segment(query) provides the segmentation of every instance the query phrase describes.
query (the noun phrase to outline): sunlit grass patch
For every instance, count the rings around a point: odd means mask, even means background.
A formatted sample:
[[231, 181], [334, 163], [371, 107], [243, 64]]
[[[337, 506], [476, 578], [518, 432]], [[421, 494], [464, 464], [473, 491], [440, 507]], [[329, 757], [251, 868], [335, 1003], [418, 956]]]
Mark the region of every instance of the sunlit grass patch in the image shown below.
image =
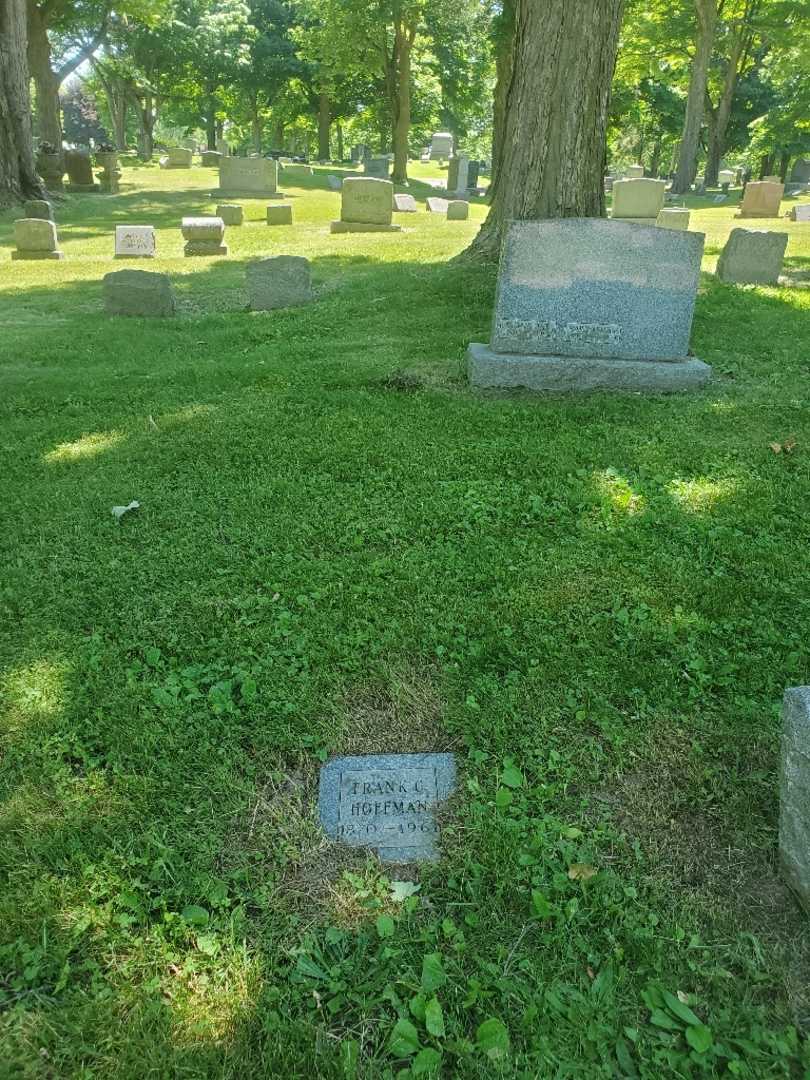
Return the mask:
[[67, 463], [95, 457], [109, 450], [118, 445], [124, 440], [125, 436], [122, 432], [111, 431], [90, 433], [70, 442], [62, 443], [45, 453], [42, 458], [49, 464]]
[[682, 507], [693, 512], [706, 512], [711, 510], [719, 503], [733, 496], [739, 487], [738, 481], [729, 478], [723, 479], [713, 479], [706, 477], [698, 477], [688, 480], [676, 479], [670, 482], [667, 489], [675, 501]]

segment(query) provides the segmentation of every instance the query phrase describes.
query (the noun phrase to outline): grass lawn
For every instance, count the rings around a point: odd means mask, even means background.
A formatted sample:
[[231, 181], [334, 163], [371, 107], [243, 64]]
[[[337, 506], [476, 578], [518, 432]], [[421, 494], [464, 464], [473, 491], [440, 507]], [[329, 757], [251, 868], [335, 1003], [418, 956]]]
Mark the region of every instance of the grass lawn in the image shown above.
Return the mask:
[[[703, 277], [692, 347], [716, 372], [708, 389], [681, 397], [480, 395], [466, 387], [462, 362], [467, 342], [488, 340], [495, 270], [447, 263], [468, 244], [487, 209], [476, 203], [466, 224], [423, 213], [398, 216], [402, 235], [329, 235], [340, 202], [324, 176], [288, 185], [296, 225], [268, 229], [262, 200], [245, 200], [247, 225], [227, 230], [228, 259], [183, 259], [180, 216], [213, 210], [214, 171], [127, 168], [120, 196], [69, 196], [57, 208], [64, 262], [9, 262], [12, 213], [0, 218], [0, 968], [0, 1076], [19, 1078], [308, 1078], [805, 1077], [810, 1067], [810, 925], [780, 882], [776, 864], [779, 709], [784, 687], [807, 682], [810, 633], [810, 225], [766, 222], [789, 233], [786, 288], [735, 289]], [[317, 767], [329, 754], [389, 750], [455, 750], [460, 774], [438, 867], [392, 868], [324, 842], [316, 822]], [[114, 320], [102, 314], [102, 274], [137, 264], [112, 262], [114, 223], [155, 224], [160, 257], [147, 267], [172, 274], [181, 307], [174, 321]], [[279, 252], [311, 258], [318, 303], [294, 311], [247, 313], [243, 276], [248, 258]], [[735, 209], [694, 198], [692, 226], [707, 232], [705, 269], [712, 269]], [[117, 524], [109, 510], [135, 499], [142, 507]]]

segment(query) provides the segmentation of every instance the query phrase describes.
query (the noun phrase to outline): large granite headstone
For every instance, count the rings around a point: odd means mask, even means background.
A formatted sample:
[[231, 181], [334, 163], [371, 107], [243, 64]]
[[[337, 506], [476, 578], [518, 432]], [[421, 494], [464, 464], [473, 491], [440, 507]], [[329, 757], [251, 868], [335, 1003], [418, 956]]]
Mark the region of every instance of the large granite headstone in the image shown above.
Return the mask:
[[388, 179], [390, 171], [390, 161], [387, 156], [379, 155], [380, 156], [369, 157], [364, 160], [364, 174], [370, 177]]
[[761, 181], [759, 182], [749, 182], [745, 187], [742, 203], [738, 217], [743, 218], [778, 218], [780, 206], [784, 193], [784, 186], [781, 182]]
[[165, 274], [139, 270], [128, 269], [106, 274], [103, 279], [103, 287], [105, 310], [107, 314], [122, 316], [153, 317], [169, 317], [175, 315], [175, 298], [169, 277]]
[[780, 861], [784, 877], [810, 915], [810, 686], [801, 686], [787, 689], [783, 699], [782, 722], [779, 839]]
[[431, 160], [447, 160], [452, 156], [453, 146], [453, 137], [451, 133], [445, 132], [439, 132], [431, 134], [430, 157]]
[[389, 180], [365, 177], [346, 177], [342, 186], [341, 211], [341, 220], [330, 223], [331, 233], [379, 231], [384, 232], [395, 232], [401, 230], [401, 226], [392, 222], [393, 198], [393, 185]]
[[570, 390], [604, 388], [673, 391], [697, 386], [709, 379], [711, 368], [687, 353], [704, 243], [703, 233], [674, 231], [599, 218], [512, 222], [508, 227], [501, 255], [490, 346], [472, 343], [468, 351], [470, 381], [477, 386]]
[[717, 276], [722, 282], [740, 284], [777, 285], [788, 240], [787, 233], [739, 228], [733, 228], [730, 233], [728, 240], [718, 260]]
[[137, 226], [117, 225], [115, 229], [115, 259], [140, 258], [154, 258], [156, 253], [156, 241], [154, 227], [146, 225]]
[[320, 776], [319, 809], [321, 823], [330, 837], [350, 846], [376, 849], [381, 861], [401, 863], [438, 859], [439, 824], [436, 819], [436, 810], [455, 788], [455, 756], [447, 753], [354, 756], [335, 758], [322, 767]]
[[664, 205], [666, 182], [662, 180], [635, 178], [615, 182], [612, 191], [612, 219], [629, 221], [644, 224], [655, 224], [659, 214]]
[[248, 264], [246, 272], [246, 278], [249, 297], [249, 305], [252, 310], [270, 310], [302, 305], [312, 301], [310, 264], [308, 259], [298, 256], [285, 255], [257, 260]]
[[240, 158], [228, 156], [220, 158], [219, 169], [219, 188], [216, 195], [252, 195], [258, 197], [264, 197], [277, 194], [277, 186], [278, 166], [276, 160], [263, 158]]
[[468, 187], [469, 159], [466, 155], [459, 155], [450, 159], [448, 168], [447, 189], [448, 193], [455, 193], [466, 194]]

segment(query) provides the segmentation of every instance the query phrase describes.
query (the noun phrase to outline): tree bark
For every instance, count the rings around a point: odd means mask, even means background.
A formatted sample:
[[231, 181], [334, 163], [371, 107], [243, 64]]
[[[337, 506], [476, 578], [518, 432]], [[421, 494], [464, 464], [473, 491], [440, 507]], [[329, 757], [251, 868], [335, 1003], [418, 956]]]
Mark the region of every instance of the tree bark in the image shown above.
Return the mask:
[[261, 155], [262, 151], [262, 145], [263, 123], [261, 117], [254, 115], [251, 122], [253, 147], [255, 153]]
[[604, 216], [604, 179], [608, 106], [624, 0], [591, 0], [587, 3], [573, 3], [569, 0], [517, 0], [515, 11], [515, 37], [513, 71], [505, 108], [506, 123], [495, 191], [488, 217], [468, 252], [483, 259], [497, 258], [505, 225], [510, 220]]
[[112, 129], [114, 142], [117, 150], [123, 152], [126, 148], [126, 125], [129, 102], [128, 97], [128, 89], [124, 81], [117, 75], [105, 70], [101, 64], [95, 64], [94, 68], [104, 91]]
[[285, 125], [282, 120], [277, 120], [274, 125], [273, 148], [275, 150], [284, 151], [284, 135]]
[[27, 60], [27, 21], [25, 0], [1, 0], [0, 5], [0, 204], [15, 203], [27, 198], [43, 197], [44, 192], [36, 170], [33, 146]]
[[344, 140], [342, 124], [338, 121], [336, 124], [336, 132], [337, 144], [338, 160], [343, 163], [344, 157]]
[[792, 155], [790, 151], [782, 150], [780, 156], [779, 176], [783, 184], [786, 182], [790, 163]]
[[714, 41], [718, 11], [718, 0], [695, 0], [697, 24], [696, 47], [692, 65], [684, 125], [675, 177], [672, 186], [673, 193], [685, 194], [690, 191], [697, 173], [697, 156], [707, 88], [709, 67]]
[[407, 167], [408, 161], [408, 144], [411, 122], [410, 84], [411, 80], [411, 52], [416, 33], [416, 24], [408, 26], [398, 22], [395, 28], [397, 40], [396, 52], [397, 56], [396, 75], [396, 109], [394, 115], [393, 140], [394, 165], [392, 178], [395, 183], [404, 184], [408, 181]]
[[318, 100], [318, 160], [325, 161], [330, 159], [331, 102], [327, 93], [320, 93]]
[[156, 103], [150, 93], [146, 92], [138, 94], [133, 90], [131, 99], [137, 115], [139, 124], [138, 143], [138, 155], [141, 160], [146, 162], [151, 160], [154, 152], [153, 133], [155, 118], [154, 112]]
[[740, 71], [745, 63], [752, 44], [753, 34], [750, 25], [751, 20], [758, 11], [759, 5], [757, 0], [749, 0], [740, 25], [736, 28], [728, 60], [720, 98], [715, 108], [708, 93], [706, 107], [712, 121], [709, 126], [707, 162], [705, 174], [707, 187], [717, 187], [720, 166], [726, 143], [726, 134]]
[[36, 88], [36, 112], [37, 130], [40, 141], [45, 141], [52, 144], [61, 155], [62, 149], [62, 130], [59, 97], [59, 81], [51, 66], [51, 51], [47, 31], [47, 23], [41, 10], [33, 0], [28, 0], [27, 11], [28, 40], [27, 45], [28, 67]]
[[504, 0], [497, 28], [496, 47], [496, 83], [493, 106], [492, 162], [488, 195], [490, 203], [494, 196], [499, 175], [506, 124], [506, 104], [512, 78], [515, 37], [515, 13], [514, 0]]

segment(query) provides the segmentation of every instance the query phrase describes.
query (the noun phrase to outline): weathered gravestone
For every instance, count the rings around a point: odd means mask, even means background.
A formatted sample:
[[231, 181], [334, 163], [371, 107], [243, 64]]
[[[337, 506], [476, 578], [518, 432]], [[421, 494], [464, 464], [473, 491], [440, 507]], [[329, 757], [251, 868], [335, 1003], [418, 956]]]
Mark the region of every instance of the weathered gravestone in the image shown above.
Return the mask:
[[459, 155], [450, 159], [448, 168], [447, 189], [448, 193], [466, 193], [468, 186], [469, 158], [465, 155]]
[[291, 225], [293, 222], [293, 209], [291, 204], [287, 203], [280, 203], [267, 206], [266, 211], [266, 219], [268, 225]]
[[242, 206], [238, 204], [231, 204], [223, 203], [216, 206], [216, 215], [221, 218], [226, 226], [241, 226], [244, 221], [244, 211]]
[[165, 274], [138, 270], [127, 269], [110, 273], [104, 276], [103, 283], [105, 310], [109, 315], [148, 317], [167, 317], [175, 315], [175, 298], [169, 277]]
[[810, 914], [810, 687], [802, 686], [786, 689], [783, 702], [782, 720], [779, 839], [780, 862], [785, 879]]
[[214, 150], [206, 150], [201, 153], [201, 166], [217, 168], [219, 167], [223, 156], [221, 152]]
[[92, 169], [92, 164], [89, 154], [85, 152], [72, 150], [65, 153], [65, 165], [69, 180], [65, 190], [72, 193], [82, 193], [95, 192], [99, 190], [99, 186], [95, 181]]
[[258, 260], [247, 265], [246, 277], [249, 297], [249, 305], [252, 310], [269, 310], [297, 306], [308, 303], [312, 300], [310, 264], [306, 258], [295, 256], [279, 256]]
[[690, 211], [685, 208], [669, 207], [661, 210], [658, 215], [656, 223], [658, 227], [676, 230], [688, 230], [690, 221]]
[[447, 220], [467, 220], [469, 216], [469, 203], [465, 200], [449, 200], [447, 206]]
[[25, 202], [23, 207], [25, 218], [36, 218], [53, 221], [54, 220], [52, 204], [47, 200], [31, 200]]
[[156, 242], [154, 226], [138, 226], [116, 225], [115, 230], [115, 259], [142, 258], [154, 258], [156, 253]]
[[639, 178], [616, 181], [613, 186], [612, 219], [654, 225], [664, 204], [666, 182], [661, 180]]
[[402, 226], [392, 223], [393, 197], [393, 185], [389, 180], [365, 177], [346, 177], [342, 187], [341, 212], [341, 221], [333, 221], [330, 227], [332, 233], [357, 232], [399, 232]]
[[632, 179], [643, 178], [645, 173], [644, 166], [640, 164], [635, 164], [628, 167], [627, 172], [627, 178]]
[[409, 194], [399, 193], [394, 193], [394, 212], [416, 213], [418, 209], [416, 202], [413, 196]]
[[473, 190], [477, 189], [481, 164], [478, 160], [472, 160], [468, 162], [467, 190]]
[[791, 182], [798, 184], [807, 184], [810, 180], [810, 159], [800, 158], [794, 163], [791, 173]]
[[371, 177], [388, 179], [390, 170], [390, 162], [387, 156], [379, 156], [366, 158], [364, 162], [364, 175]]
[[314, 176], [314, 171], [311, 165], [291, 162], [290, 163], [284, 162], [285, 176], [293, 177], [296, 176]]
[[453, 754], [443, 753], [353, 756], [336, 758], [324, 765], [320, 772], [319, 814], [324, 830], [332, 838], [350, 846], [376, 849], [379, 858], [386, 862], [404, 863], [439, 859], [439, 824], [436, 811], [455, 789], [455, 763]]
[[193, 157], [193, 151], [184, 147], [173, 147], [167, 149], [164, 159], [161, 159], [161, 164], [165, 160], [163, 167], [168, 169], [177, 168], [187, 169], [192, 167]]
[[221, 158], [219, 166], [219, 186], [216, 195], [236, 195], [264, 197], [278, 194], [277, 189], [278, 165], [275, 160], [262, 158], [240, 158], [228, 156]]
[[63, 252], [58, 249], [58, 242], [56, 226], [54, 222], [46, 219], [36, 218], [23, 218], [14, 221], [14, 237], [17, 250], [11, 253], [11, 260], [61, 260], [64, 256]]
[[738, 218], [765, 218], [778, 217], [780, 206], [784, 193], [784, 185], [778, 182], [760, 181], [762, 182], [750, 182], [746, 185]]
[[444, 160], [451, 158], [453, 147], [453, 137], [451, 133], [445, 132], [432, 133], [431, 139], [430, 154], [430, 160]]
[[738, 228], [733, 228], [717, 263], [717, 277], [725, 283], [775, 285], [778, 281], [788, 240], [786, 233]]
[[614, 176], [604, 175], [604, 190], [607, 195], [612, 192], [615, 180]]
[[736, 178], [736, 174], [734, 170], [720, 170], [718, 174], [718, 182], [725, 192], [730, 186], [735, 183]]
[[791, 209], [790, 218], [795, 222], [810, 222], [810, 203], [798, 204]]
[[698, 387], [710, 377], [711, 368], [687, 354], [704, 242], [704, 234], [652, 228], [601, 219], [563, 219], [559, 220], [512, 222], [508, 227], [501, 255], [490, 346], [472, 343], [468, 351], [470, 381], [477, 386], [569, 390], [604, 388], [669, 391]]
[[342, 182], [341, 178], [330, 173], [327, 177], [327, 184], [331, 191], [340, 191], [342, 186]]
[[447, 213], [448, 205], [448, 200], [440, 197], [428, 197], [426, 201], [426, 207], [428, 212], [435, 213]]
[[224, 242], [225, 224], [220, 217], [183, 217], [181, 227], [182, 234], [186, 242], [184, 249], [184, 256], [205, 256], [228, 255], [228, 248]]
[[366, 148], [365, 144], [355, 144], [351, 150], [351, 161], [354, 163], [362, 162], [365, 156]]

